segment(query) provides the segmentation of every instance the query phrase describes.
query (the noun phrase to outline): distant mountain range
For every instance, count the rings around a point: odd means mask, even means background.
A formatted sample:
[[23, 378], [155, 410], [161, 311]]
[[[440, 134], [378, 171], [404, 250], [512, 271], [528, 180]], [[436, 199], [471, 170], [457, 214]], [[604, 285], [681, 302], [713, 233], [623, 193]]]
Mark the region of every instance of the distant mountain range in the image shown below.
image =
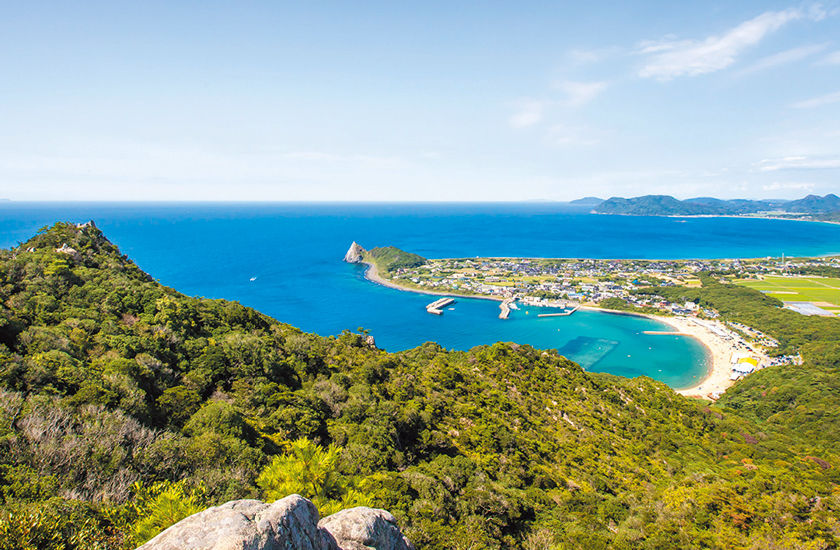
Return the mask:
[[748, 200], [744, 199], [724, 200], [708, 197], [679, 200], [667, 195], [649, 195], [632, 198], [613, 197], [599, 202], [598, 198], [590, 197], [570, 202], [573, 204], [593, 206], [593, 213], [624, 215], [651, 216], [731, 215], [744, 215], [764, 213], [771, 213], [775, 215], [811, 215], [819, 218], [834, 219], [840, 214], [840, 198], [832, 193], [823, 197], [811, 195], [798, 200]]

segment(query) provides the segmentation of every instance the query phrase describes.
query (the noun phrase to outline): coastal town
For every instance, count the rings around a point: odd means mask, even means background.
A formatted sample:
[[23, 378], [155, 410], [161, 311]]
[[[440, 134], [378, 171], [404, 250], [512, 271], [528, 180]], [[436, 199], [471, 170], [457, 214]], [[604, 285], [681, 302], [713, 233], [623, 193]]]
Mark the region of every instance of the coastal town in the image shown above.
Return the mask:
[[[636, 292], [640, 289], [676, 287], [696, 288], [701, 286], [700, 272], [712, 273], [721, 280], [730, 282], [759, 281], [769, 277], [790, 277], [797, 273], [840, 267], [840, 257], [795, 259], [780, 258], [716, 260], [624, 260], [500, 258], [429, 259], [424, 265], [397, 269], [388, 275], [388, 282], [401, 288], [433, 294], [487, 298], [502, 301], [500, 318], [506, 319], [512, 310], [522, 307], [560, 308], [540, 316], [568, 315], [580, 308], [593, 308], [649, 315], [674, 327], [674, 332], [698, 338], [709, 350], [714, 363], [709, 376], [701, 385], [680, 392], [688, 395], [716, 399], [736, 380], [768, 366], [801, 363], [801, 356], [773, 353], [779, 344], [775, 339], [741, 323], [721, 321], [719, 313], [694, 302], [668, 300], [657, 294]], [[440, 316], [439, 300], [430, 304], [429, 312]], [[815, 314], [805, 309], [790, 308], [803, 314]], [[810, 304], [824, 314], [835, 315]]]
[[419, 290], [498, 298], [515, 297], [534, 306], [564, 307], [560, 304], [573, 303], [596, 305], [606, 299], [617, 298], [637, 307], [652, 307], [675, 314], [701, 314], [715, 319], [716, 313], [710, 309], [698, 313], [693, 305], [666, 303], [653, 297], [634, 296], [633, 290], [643, 287], [658, 286], [678, 286], [695, 287], [701, 284], [697, 274], [701, 272], [717, 273], [729, 280], [757, 279], [769, 275], [784, 275], [803, 268], [840, 267], [840, 257], [798, 259], [773, 258], [746, 260], [630, 260], [491, 258], [429, 260], [426, 264], [418, 267], [398, 269], [388, 278], [401, 286]]

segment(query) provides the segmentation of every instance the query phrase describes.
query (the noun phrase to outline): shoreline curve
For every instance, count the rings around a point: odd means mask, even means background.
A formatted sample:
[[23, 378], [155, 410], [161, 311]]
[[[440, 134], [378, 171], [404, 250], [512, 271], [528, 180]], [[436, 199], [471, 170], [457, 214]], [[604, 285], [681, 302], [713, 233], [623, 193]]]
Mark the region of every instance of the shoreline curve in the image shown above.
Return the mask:
[[[693, 386], [679, 389], [671, 388], [675, 392], [688, 397], [707, 399], [714, 393], [723, 393], [735, 383], [730, 379], [731, 373], [729, 360], [735, 348], [721, 339], [710, 331], [684, 318], [660, 316], [656, 315], [601, 308], [593, 306], [581, 306], [581, 309], [613, 314], [648, 318], [665, 324], [673, 328], [675, 332], [692, 338], [701, 344], [711, 362], [704, 377]], [[367, 266], [364, 275], [369, 281], [391, 289], [428, 295], [478, 299], [502, 302], [504, 298], [485, 296], [472, 296], [463, 294], [421, 290], [400, 286], [381, 277], [375, 265], [369, 262], [362, 262]]]
[[586, 307], [585, 309], [623, 315], [644, 317], [661, 322], [673, 328], [675, 332], [693, 338], [701, 344], [711, 362], [704, 377], [691, 387], [677, 389], [672, 388], [675, 392], [688, 397], [711, 399], [710, 394], [724, 392], [736, 382], [731, 379], [731, 370], [730, 359], [733, 353], [739, 350], [736, 346], [725, 341], [707, 329], [695, 323], [684, 317], [669, 317], [649, 314], [606, 309], [594, 307]]

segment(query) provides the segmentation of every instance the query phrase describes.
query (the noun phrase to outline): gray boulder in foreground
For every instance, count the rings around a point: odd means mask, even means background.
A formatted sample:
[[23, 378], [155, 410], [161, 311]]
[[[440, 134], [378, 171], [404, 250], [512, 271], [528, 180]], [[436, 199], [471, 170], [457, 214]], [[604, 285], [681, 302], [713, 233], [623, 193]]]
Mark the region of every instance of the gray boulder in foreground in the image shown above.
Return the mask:
[[331, 534], [341, 550], [367, 550], [371, 548], [378, 550], [413, 550], [413, 545], [402, 534], [393, 515], [386, 511], [364, 507], [357, 507], [344, 510], [327, 517], [320, 521], [318, 526]]
[[326, 518], [319, 523], [319, 515], [314, 505], [308, 500], [298, 495], [291, 495], [268, 505], [258, 500], [237, 500], [199, 512], [173, 525], [142, 546], [137, 550], [397, 550], [413, 550], [413, 546], [401, 533], [392, 515], [386, 511], [362, 507], [345, 510]]

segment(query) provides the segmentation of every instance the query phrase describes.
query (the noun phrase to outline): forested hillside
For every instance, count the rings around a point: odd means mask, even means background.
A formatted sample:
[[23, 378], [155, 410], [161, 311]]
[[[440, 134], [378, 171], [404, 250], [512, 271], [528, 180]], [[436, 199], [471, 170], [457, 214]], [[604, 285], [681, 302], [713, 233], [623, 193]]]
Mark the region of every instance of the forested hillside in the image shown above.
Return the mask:
[[704, 307], [710, 307], [719, 311], [724, 319], [738, 321], [773, 336], [780, 344], [777, 354], [800, 353], [804, 360], [803, 364], [761, 370], [753, 374], [725, 393], [719, 403], [754, 421], [758, 421], [764, 429], [793, 434], [818, 447], [840, 454], [840, 319], [815, 316], [808, 317], [781, 307], [782, 303], [755, 290], [721, 282], [710, 274], [702, 274], [702, 288], [664, 287], [641, 289], [641, 293], [661, 295], [671, 300], [694, 301]]
[[386, 274], [393, 272], [401, 268], [410, 268], [419, 266], [424, 264], [428, 261], [421, 256], [403, 251], [393, 246], [377, 247], [365, 252], [363, 256], [365, 261], [369, 261], [375, 264], [377, 268], [381, 273]]
[[[725, 407], [687, 400], [657, 381], [590, 374], [556, 353], [505, 342], [452, 353], [432, 343], [402, 353], [388, 353], [366, 345], [364, 335], [348, 332], [328, 339], [305, 333], [233, 302], [190, 298], [155, 282], [125, 257], [94, 227], [60, 223], [0, 257], [0, 548], [132, 548], [178, 518], [204, 507], [241, 497], [274, 498], [286, 490], [312, 497], [323, 513], [362, 503], [388, 509], [396, 516], [404, 533], [421, 549], [716, 548], [836, 548], [840, 532], [840, 474], [835, 432], [801, 438], [791, 420], [778, 421], [763, 403], [785, 404], [765, 378], [766, 402], [752, 378], [738, 386]], [[819, 328], [788, 343], [807, 347], [810, 366], [826, 361], [815, 388], [798, 387], [799, 396], [838, 387], [833, 352], [820, 356]], [[780, 368], [759, 375], [782, 377], [795, 388], [796, 378]], [[308, 464], [316, 464], [330, 482], [302, 483], [316, 477]], [[811, 414], [812, 401], [794, 407], [795, 414]], [[757, 315], [774, 305], [756, 304]], [[808, 417], [813, 432], [822, 420]]]

